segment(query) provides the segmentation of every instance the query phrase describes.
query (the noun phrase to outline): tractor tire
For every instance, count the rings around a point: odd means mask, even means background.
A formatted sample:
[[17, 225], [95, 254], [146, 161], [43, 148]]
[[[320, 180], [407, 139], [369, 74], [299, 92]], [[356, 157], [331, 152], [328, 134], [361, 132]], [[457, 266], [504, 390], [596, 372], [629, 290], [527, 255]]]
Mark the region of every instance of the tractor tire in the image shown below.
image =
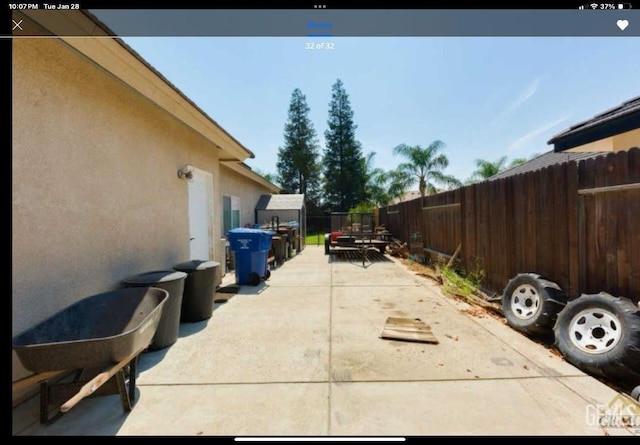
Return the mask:
[[566, 303], [566, 297], [558, 285], [533, 273], [523, 273], [517, 275], [509, 281], [503, 292], [502, 301], [502, 309], [507, 322], [512, 328], [536, 337], [550, 337], [553, 333], [553, 328], [558, 314], [564, 307]]
[[622, 386], [634, 387], [640, 384], [640, 308], [627, 298], [613, 296], [604, 292], [597, 294], [585, 294], [567, 304], [565, 308], [558, 316], [554, 330], [557, 347], [567, 361], [587, 373], [605, 378]]
[[330, 238], [330, 234], [325, 234], [324, 241], [324, 251], [325, 255], [329, 255], [330, 253], [330, 245], [331, 241]]

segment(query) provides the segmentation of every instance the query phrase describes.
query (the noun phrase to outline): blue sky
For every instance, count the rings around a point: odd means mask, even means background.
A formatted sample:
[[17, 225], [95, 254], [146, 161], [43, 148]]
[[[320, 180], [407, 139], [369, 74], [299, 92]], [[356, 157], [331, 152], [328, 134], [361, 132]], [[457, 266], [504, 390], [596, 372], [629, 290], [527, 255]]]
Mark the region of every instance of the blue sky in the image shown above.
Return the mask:
[[[391, 151], [399, 143], [426, 145], [435, 140], [444, 141], [450, 164], [446, 172], [464, 181], [473, 173], [475, 159], [526, 158], [552, 149], [546, 142], [555, 134], [640, 94], [640, 38], [474, 37], [470, 38], [442, 37], [329, 38], [281, 37], [138, 37], [122, 39], [127, 43], [226, 130], [257, 155], [246, 164], [264, 173], [276, 173], [277, 148], [283, 144], [283, 132], [292, 91], [299, 87], [306, 98], [322, 150], [332, 84], [341, 78], [349, 95], [357, 126], [356, 137], [363, 144], [364, 153], [375, 152], [375, 165], [388, 171], [404, 160]], [[308, 50], [305, 43], [333, 42], [334, 50]]]

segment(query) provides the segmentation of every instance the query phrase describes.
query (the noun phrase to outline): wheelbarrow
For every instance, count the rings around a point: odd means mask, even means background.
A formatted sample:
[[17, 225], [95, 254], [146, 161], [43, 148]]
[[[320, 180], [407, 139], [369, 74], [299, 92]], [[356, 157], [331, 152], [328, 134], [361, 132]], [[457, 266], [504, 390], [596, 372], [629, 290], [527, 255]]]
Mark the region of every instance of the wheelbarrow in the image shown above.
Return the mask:
[[[62, 310], [13, 338], [12, 346], [25, 368], [36, 374], [27, 379], [33, 383], [40, 382], [40, 424], [48, 424], [69, 410], [86, 397], [119, 394], [122, 402], [123, 410], [127, 412], [133, 408], [135, 401], [135, 384], [138, 356], [149, 346], [158, 327], [163, 307], [168, 297], [167, 290], [151, 287], [121, 289], [87, 297]], [[71, 382], [59, 381], [51, 383], [52, 377], [67, 376], [75, 374]], [[52, 406], [57, 409], [57, 413], [51, 418]]]

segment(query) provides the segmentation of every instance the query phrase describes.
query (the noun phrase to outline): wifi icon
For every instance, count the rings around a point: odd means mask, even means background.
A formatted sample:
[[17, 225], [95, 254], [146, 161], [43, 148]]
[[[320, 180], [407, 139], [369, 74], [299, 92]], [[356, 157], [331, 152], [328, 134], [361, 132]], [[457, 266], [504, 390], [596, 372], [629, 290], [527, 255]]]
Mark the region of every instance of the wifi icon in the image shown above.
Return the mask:
[[597, 9], [598, 5], [597, 3], [594, 3], [590, 4], [591, 9]]

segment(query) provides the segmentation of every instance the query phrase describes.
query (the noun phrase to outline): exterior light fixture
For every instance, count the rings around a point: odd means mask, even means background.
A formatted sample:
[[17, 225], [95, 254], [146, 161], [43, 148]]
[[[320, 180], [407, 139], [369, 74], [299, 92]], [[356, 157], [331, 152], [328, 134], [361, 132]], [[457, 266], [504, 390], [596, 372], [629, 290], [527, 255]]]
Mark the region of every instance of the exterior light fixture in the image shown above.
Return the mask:
[[188, 164], [186, 165], [180, 169], [179, 169], [177, 173], [179, 178], [184, 179], [191, 180], [193, 177], [194, 168], [192, 164]]

